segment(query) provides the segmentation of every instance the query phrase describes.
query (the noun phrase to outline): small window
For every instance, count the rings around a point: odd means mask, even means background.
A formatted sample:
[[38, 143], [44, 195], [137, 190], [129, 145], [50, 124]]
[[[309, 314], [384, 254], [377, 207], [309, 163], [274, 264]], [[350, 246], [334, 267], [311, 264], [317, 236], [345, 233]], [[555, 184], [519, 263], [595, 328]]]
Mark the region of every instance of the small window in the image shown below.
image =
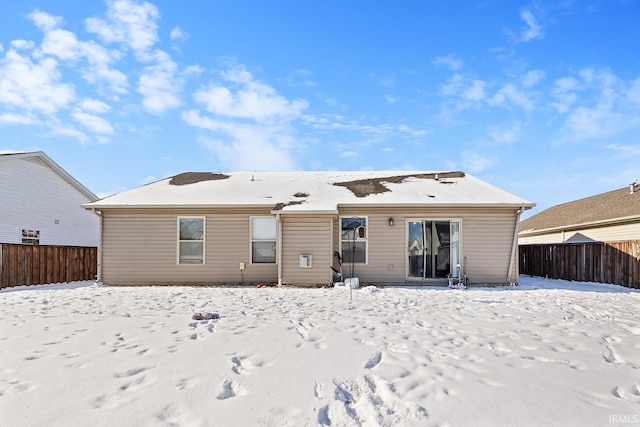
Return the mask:
[[367, 264], [367, 247], [368, 243], [367, 236], [367, 217], [343, 217], [341, 220], [341, 243], [342, 259], [343, 263], [352, 263]]
[[178, 217], [178, 264], [204, 264], [205, 217]]
[[39, 230], [35, 230], [23, 229], [21, 231], [21, 243], [24, 244], [35, 245], [39, 245], [40, 234]]
[[275, 217], [251, 217], [251, 255], [252, 263], [276, 263], [276, 221]]

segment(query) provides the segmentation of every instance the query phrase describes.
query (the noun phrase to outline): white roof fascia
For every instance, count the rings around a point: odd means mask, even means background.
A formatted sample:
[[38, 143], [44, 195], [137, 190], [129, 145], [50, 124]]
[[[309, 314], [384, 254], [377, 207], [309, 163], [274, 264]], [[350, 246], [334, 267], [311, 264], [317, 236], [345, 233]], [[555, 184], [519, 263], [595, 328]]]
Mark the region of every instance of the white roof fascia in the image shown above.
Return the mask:
[[66, 171], [42, 151], [20, 152], [8, 152], [0, 152], [0, 160], [8, 160], [38, 157], [49, 167], [74, 187], [81, 193], [92, 201], [97, 201], [98, 197]]

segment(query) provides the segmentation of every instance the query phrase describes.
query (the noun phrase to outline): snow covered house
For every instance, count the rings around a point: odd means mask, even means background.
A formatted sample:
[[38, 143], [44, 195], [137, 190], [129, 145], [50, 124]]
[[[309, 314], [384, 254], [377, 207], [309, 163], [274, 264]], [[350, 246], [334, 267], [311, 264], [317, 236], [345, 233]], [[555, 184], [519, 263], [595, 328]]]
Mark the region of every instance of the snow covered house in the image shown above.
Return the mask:
[[520, 214], [535, 204], [462, 172], [398, 172], [380, 171], [350, 172], [188, 172], [83, 205], [101, 217], [101, 244], [99, 248], [99, 279], [107, 284], [252, 284], [317, 285], [329, 283], [340, 258], [344, 277], [358, 277], [360, 284], [445, 284], [447, 275], [458, 276], [459, 269], [468, 275], [471, 284], [505, 284], [517, 282], [517, 235]]
[[0, 243], [97, 247], [98, 243], [99, 220], [97, 216], [83, 209], [80, 205], [96, 201], [98, 197], [81, 184], [42, 151], [0, 151]]
[[545, 210], [522, 221], [520, 225], [519, 244], [577, 243], [594, 242], [608, 242], [640, 240], [640, 185], [635, 180], [626, 187], [581, 199], [557, 205]]

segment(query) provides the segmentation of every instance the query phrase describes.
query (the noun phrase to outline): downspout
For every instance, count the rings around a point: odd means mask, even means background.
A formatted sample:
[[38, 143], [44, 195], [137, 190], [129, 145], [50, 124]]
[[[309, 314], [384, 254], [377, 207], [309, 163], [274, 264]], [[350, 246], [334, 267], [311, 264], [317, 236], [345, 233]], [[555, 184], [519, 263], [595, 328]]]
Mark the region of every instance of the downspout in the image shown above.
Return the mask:
[[92, 212], [99, 217], [99, 232], [98, 237], [97, 260], [97, 273], [96, 282], [102, 282], [102, 255], [103, 233], [103, 217], [102, 212], [92, 208]]
[[516, 216], [514, 228], [512, 248], [509, 265], [507, 278], [507, 282], [518, 285], [518, 281], [516, 277], [514, 277], [514, 268], [516, 260], [515, 260], [518, 247], [518, 236], [520, 216], [524, 212], [525, 208], [523, 205], [516, 213]]
[[276, 250], [277, 264], [278, 286], [282, 286], [282, 224], [281, 220], [280, 213], [276, 213], [277, 233], [277, 245]]

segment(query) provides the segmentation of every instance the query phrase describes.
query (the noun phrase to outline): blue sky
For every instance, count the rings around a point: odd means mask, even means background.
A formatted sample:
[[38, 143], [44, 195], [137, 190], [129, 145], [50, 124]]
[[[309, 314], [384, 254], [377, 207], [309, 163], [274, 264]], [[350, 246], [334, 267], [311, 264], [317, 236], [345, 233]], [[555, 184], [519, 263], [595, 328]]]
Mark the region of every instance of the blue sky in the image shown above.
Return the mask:
[[462, 170], [538, 204], [534, 213], [556, 204], [624, 187], [640, 173], [640, 0], [547, 1], [525, 2], [491, 0], [436, 2], [416, 0], [396, 1], [227, 1], [27, 0], [0, 5], [0, 150], [42, 150], [96, 194], [103, 196], [186, 171], [281, 170]]

